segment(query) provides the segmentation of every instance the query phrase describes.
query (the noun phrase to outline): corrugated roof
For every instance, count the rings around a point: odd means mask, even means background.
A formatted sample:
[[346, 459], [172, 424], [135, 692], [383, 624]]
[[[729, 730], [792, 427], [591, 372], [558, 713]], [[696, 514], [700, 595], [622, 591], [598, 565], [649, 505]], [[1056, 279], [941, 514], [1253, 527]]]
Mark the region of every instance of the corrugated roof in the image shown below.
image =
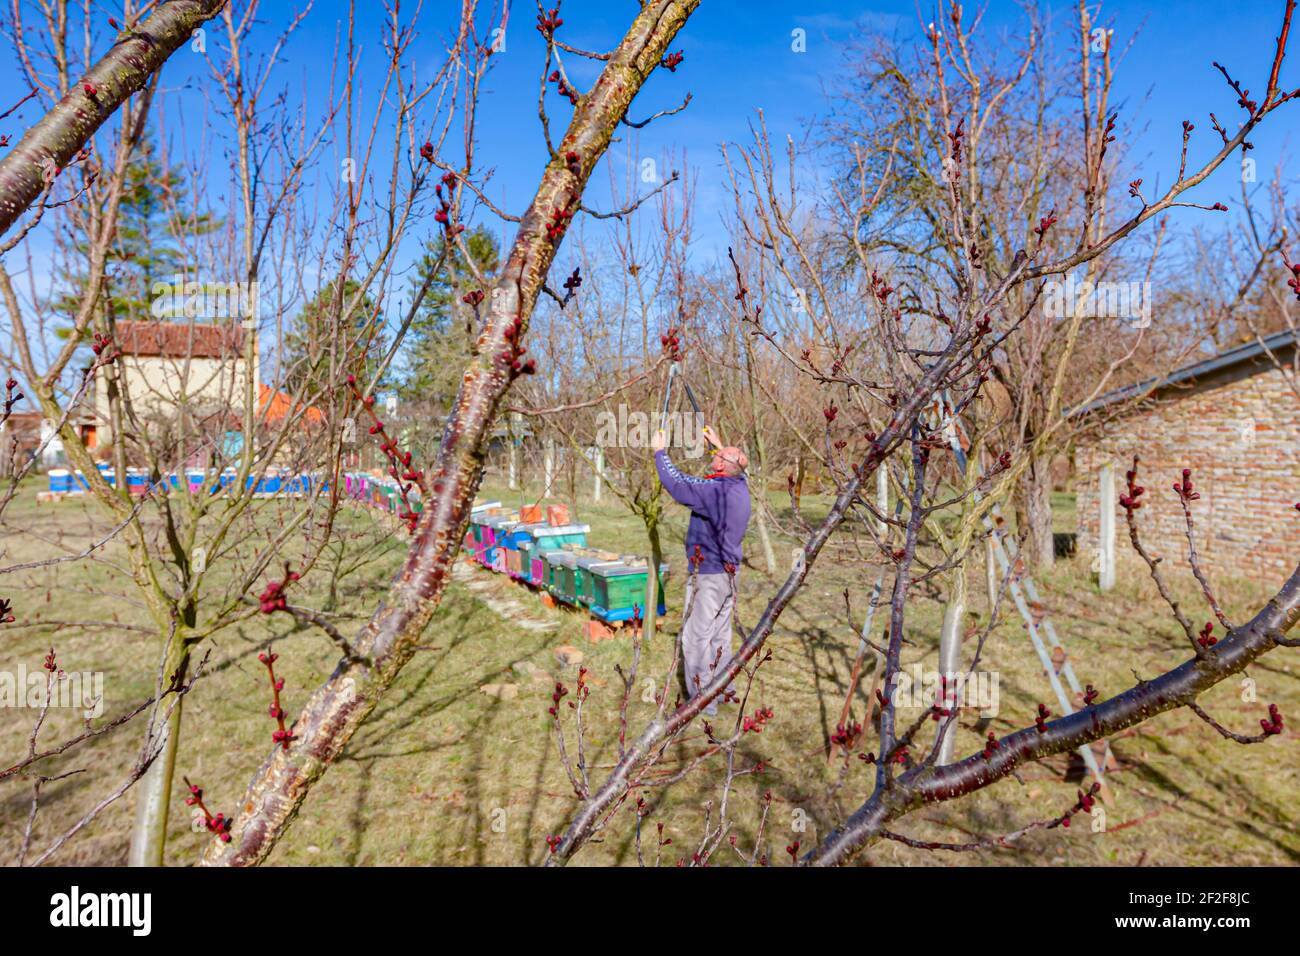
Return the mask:
[[1071, 416], [1084, 414], [1112, 404], [1201, 378], [1249, 363], [1256, 366], [1248, 372], [1252, 375], [1275, 368], [1268, 355], [1292, 350], [1296, 345], [1297, 333], [1291, 330], [1285, 330], [1230, 349], [1214, 356], [1182, 367], [1162, 378], [1153, 378], [1106, 393], [1086, 405], [1069, 410], [1067, 414]]

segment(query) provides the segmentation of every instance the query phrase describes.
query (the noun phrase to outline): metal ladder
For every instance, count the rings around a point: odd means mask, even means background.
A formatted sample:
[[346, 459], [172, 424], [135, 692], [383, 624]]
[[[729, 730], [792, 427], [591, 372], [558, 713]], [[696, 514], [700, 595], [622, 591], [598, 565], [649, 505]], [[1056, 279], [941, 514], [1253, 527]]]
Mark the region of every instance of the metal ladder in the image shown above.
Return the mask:
[[[1068, 652], [1046, 611], [1037, 620], [1028, 602], [1042, 606], [1038, 589], [1031, 575], [1024, 571], [1019, 574], [1014, 573], [1017, 557], [1015, 540], [1005, 536], [994, 519], [987, 514], [981, 520], [989, 533], [995, 558], [1004, 578], [1008, 580], [1008, 590], [1016, 607], [1024, 621], [1032, 644], [1046, 672], [1063, 714], [1067, 715], [1075, 713], [1073, 703], [1060, 679], [1063, 674], [1071, 690], [1078, 695], [1084, 691], [1070, 662]], [[973, 463], [980, 478], [984, 475], [979, 463], [970, 461], [962, 444], [965, 431], [959, 419], [949, 413], [952, 405], [946, 392], [942, 398], [940, 417], [943, 430], [962, 475]], [[1090, 744], [1084, 744], [1077, 750], [1085, 765], [1099, 783], [1104, 782], [1105, 767], [1111, 760], [1110, 742], [1103, 740], [1104, 754], [1100, 767]], [[1058, 671], [1043, 637], [1044, 633], [1052, 647], [1059, 647], [1065, 657]], [[1000, 507], [996, 503], [990, 511], [999, 523], [1003, 520]], [[973, 492], [973, 500], [977, 502], [983, 498], [977, 490]]]

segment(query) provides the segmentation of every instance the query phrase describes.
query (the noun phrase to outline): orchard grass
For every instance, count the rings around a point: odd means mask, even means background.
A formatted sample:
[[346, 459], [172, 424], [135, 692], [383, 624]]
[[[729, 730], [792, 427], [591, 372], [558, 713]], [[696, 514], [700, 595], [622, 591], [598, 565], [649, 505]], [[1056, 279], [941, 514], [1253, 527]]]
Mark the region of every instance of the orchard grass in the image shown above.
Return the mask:
[[[626, 636], [592, 645], [581, 634], [584, 615], [546, 607], [525, 588], [475, 566], [459, 572], [418, 652], [337, 764], [317, 785], [269, 861], [273, 865], [519, 865], [540, 863], [576, 803], [554, 743], [548, 674], [573, 688], [577, 668], [560, 666], [553, 649], [567, 643], [582, 650], [590, 675], [588, 760], [595, 783], [613, 761], [621, 684], [613, 666], [630, 660]], [[1120, 767], [1107, 778], [1114, 795], [1105, 833], [1093, 833], [1085, 816], [1069, 829], [1030, 832], [1012, 849], [956, 855], [882, 843], [861, 854], [860, 863], [922, 865], [1285, 865], [1300, 862], [1300, 821], [1292, 799], [1300, 774], [1300, 658], [1280, 648], [1250, 670], [1258, 700], [1243, 703], [1240, 681], [1226, 681], [1200, 702], [1228, 728], [1253, 734], [1271, 702], [1289, 719], [1285, 734], [1253, 747], [1225, 741], [1187, 710], [1160, 715], [1112, 742]], [[844, 762], [826, 760], [857, 639], [845, 616], [842, 590], [849, 587], [858, 626], [877, 570], [842, 547], [828, 550], [769, 642], [774, 658], [760, 669], [748, 707], [772, 707], [775, 718], [743, 741], [741, 762], [765, 761], [764, 773], [740, 778], [729, 803], [739, 847], [749, 850], [765, 791], [774, 799], [764, 840], [771, 865], [789, 865], [786, 844], [812, 845], [866, 796], [874, 770], [853, 758], [839, 795], [830, 793]], [[270, 689], [257, 655], [273, 637], [289, 715], [332, 670], [338, 652], [324, 633], [275, 613], [229, 628], [211, 640], [207, 674], [187, 697], [166, 855], [170, 865], [192, 865], [208, 836], [192, 830], [179, 779], [185, 775], [203, 788], [209, 809], [230, 814], [271, 744]], [[37, 670], [51, 645], [67, 671], [104, 671], [106, 721], [151, 694], [160, 643], [123, 573], [124, 549], [113, 541], [100, 562], [80, 561], [0, 577], [0, 593], [13, 601], [17, 623], [1, 628], [0, 670]], [[1102, 596], [1079, 558], [1064, 560], [1038, 580], [1080, 678], [1110, 696], [1187, 658], [1186, 643], [1142, 568], [1126, 554], [1116, 590]], [[1077, 799], [1062, 756], [950, 805], [920, 810], [895, 827], [916, 838], [957, 843], [1010, 831], [1064, 811]], [[50, 775], [82, 767], [87, 771], [45, 786], [32, 846], [43, 847], [121, 778], [138, 750], [143, 727], [138, 721], [39, 768]], [[999, 674], [1001, 713], [988, 724], [964, 714], [959, 731], [958, 754], [977, 751], [985, 735], [1030, 726], [1039, 701], [1059, 710], [1018, 617], [1011, 613], [988, 643], [983, 667]], [[351, 532], [372, 534], [373, 554], [359, 572], [340, 580], [330, 618], [346, 636], [363, 625], [404, 556], [406, 536], [370, 512], [349, 509], [343, 521]], [[706, 801], [718, 799], [719, 763], [663, 793], [649, 790], [643, 850], [654, 861], [655, 823], [664, 823], [663, 863], [688, 858], [701, 835]], [[645, 658], [629, 710], [629, 735], [635, 735], [654, 709], [641, 699], [645, 677], [661, 678], [680, 624], [685, 513], [670, 504], [664, 532], [670, 610]], [[41, 479], [28, 481], [4, 517], [7, 524], [81, 548], [103, 525], [89, 500], [36, 505]], [[134, 805], [130, 793], [50, 860], [52, 864], [123, 865]], [[647, 552], [642, 523], [610, 495], [594, 506], [584, 479], [572, 507], [574, 519], [592, 525], [591, 543], [618, 552]], [[903, 667], [935, 667], [942, 594], [918, 585], [907, 621]], [[30, 805], [30, 786], [13, 777], [0, 785], [0, 861], [14, 863]], [[635, 864], [631, 807], [574, 860], [579, 864]], [[751, 526], [741, 583], [741, 619], [752, 624], [777, 582], [764, 571], [757, 535]], [[0, 709], [0, 766], [24, 756], [35, 710]], [[1252, 613], [1280, 581], [1216, 581], [1230, 617]], [[290, 603], [326, 608], [327, 576], [314, 572], [292, 586]], [[1209, 617], [1189, 574], [1174, 572], [1180, 556], [1170, 555], [1167, 571], [1194, 620]], [[48, 543], [10, 533], [2, 565], [50, 555]], [[78, 731], [80, 713], [55, 709], [47, 720], [40, 741], [56, 743]], [[988, 614], [982, 564], [973, 560], [967, 574], [972, 625]], [[511, 599], [553, 631], [524, 628], [497, 613]], [[525, 497], [491, 477], [480, 494], [515, 506]], [[773, 531], [780, 578], [799, 539]], [[770, 497], [779, 525], [792, 525], [784, 492]], [[488, 696], [482, 684], [516, 683], [515, 699]], [[829, 499], [808, 495], [802, 504], [809, 519], [825, 511]], [[697, 747], [694, 743], [673, 749], [663, 768], [679, 766]], [[36, 619], [104, 622], [104, 627], [33, 625]], [[1071, 515], [1056, 531], [1072, 527], [1072, 496], [1056, 495], [1053, 504]], [[724, 844], [711, 863], [733, 865], [740, 859]], [[561, 709], [572, 755], [573, 711]], [[867, 705], [865, 686], [853, 706], [859, 721]], [[870, 730], [854, 752], [875, 748]], [[736, 708], [723, 706], [720, 721], [734, 719]], [[556, 500], [574, 501], [563, 482]]]

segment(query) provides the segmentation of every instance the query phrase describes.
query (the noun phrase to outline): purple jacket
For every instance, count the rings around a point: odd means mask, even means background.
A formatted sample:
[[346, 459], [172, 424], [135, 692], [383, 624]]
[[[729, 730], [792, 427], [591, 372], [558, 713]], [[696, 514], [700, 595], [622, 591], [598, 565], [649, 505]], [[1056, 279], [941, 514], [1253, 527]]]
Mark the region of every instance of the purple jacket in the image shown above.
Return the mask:
[[675, 501], [690, 508], [692, 512], [685, 540], [688, 570], [698, 544], [702, 558], [697, 571], [702, 574], [725, 573], [725, 565], [730, 564], [739, 569], [742, 557], [741, 543], [751, 515], [751, 502], [746, 480], [743, 476], [727, 476], [705, 479], [686, 476], [671, 462], [663, 450], [655, 454], [656, 466], [661, 483]]

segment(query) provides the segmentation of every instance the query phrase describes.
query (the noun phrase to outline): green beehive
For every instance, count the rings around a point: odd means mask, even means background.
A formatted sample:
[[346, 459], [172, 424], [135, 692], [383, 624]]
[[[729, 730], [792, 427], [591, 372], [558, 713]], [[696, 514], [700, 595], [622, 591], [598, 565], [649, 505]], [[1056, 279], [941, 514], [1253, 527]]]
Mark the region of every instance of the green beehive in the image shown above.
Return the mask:
[[[648, 566], [632, 567], [619, 562], [600, 565], [592, 568], [593, 596], [590, 604], [592, 613], [608, 621], [622, 621], [632, 619], [636, 607], [644, 608], [647, 585]], [[664, 579], [668, 571], [667, 564], [660, 564], [658, 579], [658, 603], [657, 612], [660, 616], [666, 613], [664, 598]]]
[[592, 605], [595, 600], [595, 578], [594, 571], [599, 568], [607, 566], [622, 566], [620, 561], [611, 561], [598, 557], [578, 557], [575, 572], [575, 593], [577, 602], [584, 605]]
[[540, 553], [544, 564], [545, 574], [544, 586], [550, 593], [554, 594], [558, 593], [559, 583], [557, 576], [557, 570], [560, 556], [565, 553], [561, 550], [549, 550]]
[[577, 557], [569, 551], [558, 550], [547, 553], [547, 560], [549, 571], [548, 590], [559, 600], [572, 604], [577, 604], [576, 585], [576, 577]]

